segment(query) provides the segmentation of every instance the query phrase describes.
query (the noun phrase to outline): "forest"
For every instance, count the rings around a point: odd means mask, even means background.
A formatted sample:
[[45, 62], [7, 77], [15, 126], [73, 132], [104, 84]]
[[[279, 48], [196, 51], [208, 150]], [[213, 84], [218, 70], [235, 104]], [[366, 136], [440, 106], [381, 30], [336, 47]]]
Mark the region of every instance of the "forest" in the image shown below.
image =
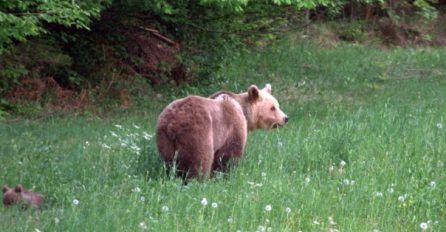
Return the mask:
[[446, 26], [445, 22], [446, 0], [334, 0], [279, 0], [267, 1], [231, 0], [227, 1], [209, 0], [192, 1], [138, 0], [121, 1], [103, 0], [70, 1], [66, 0], [5, 0], [0, 3], [0, 102], [0, 117], [8, 115], [26, 115], [69, 112], [95, 105], [129, 108], [136, 104], [137, 99], [155, 99], [162, 95], [176, 95], [186, 88], [199, 86], [204, 87], [216, 82], [214, 73], [245, 52], [277, 47], [278, 40], [290, 40], [298, 43], [303, 39], [308, 39], [321, 46], [328, 47], [338, 43], [365, 44], [383, 49], [402, 48], [444, 47], [446, 43]]

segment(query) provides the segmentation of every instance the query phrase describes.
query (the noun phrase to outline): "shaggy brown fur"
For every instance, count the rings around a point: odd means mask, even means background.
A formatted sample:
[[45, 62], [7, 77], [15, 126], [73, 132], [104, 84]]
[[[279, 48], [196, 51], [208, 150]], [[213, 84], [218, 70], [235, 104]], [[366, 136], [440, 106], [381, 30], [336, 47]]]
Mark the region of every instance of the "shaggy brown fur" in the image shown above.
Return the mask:
[[16, 189], [12, 189], [7, 186], [3, 186], [3, 202], [8, 209], [10, 205], [14, 204], [22, 206], [24, 208], [28, 208], [31, 206], [38, 208], [42, 205], [44, 201], [44, 197], [41, 194], [28, 192], [27, 190], [23, 189], [22, 185], [18, 184], [15, 188]]
[[273, 128], [282, 127], [287, 123], [288, 118], [279, 108], [278, 102], [271, 94], [271, 85], [267, 84], [265, 88], [260, 90], [254, 85], [250, 87], [246, 93], [236, 94], [225, 91], [218, 92], [208, 98], [196, 96], [190, 96], [173, 102], [165, 108], [159, 116], [156, 131], [157, 147], [162, 158], [169, 168], [175, 161], [180, 175], [187, 178], [203, 177], [208, 178], [212, 171], [226, 168], [230, 159], [235, 161], [242, 157], [248, 132], [254, 131], [259, 128], [266, 130]]

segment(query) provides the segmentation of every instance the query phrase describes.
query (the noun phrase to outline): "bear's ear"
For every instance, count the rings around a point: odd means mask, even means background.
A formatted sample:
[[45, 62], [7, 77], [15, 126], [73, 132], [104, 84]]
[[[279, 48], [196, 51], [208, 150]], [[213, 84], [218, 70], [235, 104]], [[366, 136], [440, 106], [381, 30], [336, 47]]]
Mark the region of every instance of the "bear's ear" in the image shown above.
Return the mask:
[[22, 185], [18, 184], [15, 189], [15, 192], [20, 193], [24, 190], [23, 189]]
[[248, 96], [249, 100], [254, 102], [259, 101], [262, 99], [262, 98], [260, 94], [260, 92], [257, 86], [253, 85], [251, 85], [248, 90]]
[[4, 185], [3, 188], [3, 193], [5, 193], [11, 189], [6, 185]]
[[271, 92], [272, 88], [270, 84], [266, 84], [266, 85], [263, 90], [271, 94]]

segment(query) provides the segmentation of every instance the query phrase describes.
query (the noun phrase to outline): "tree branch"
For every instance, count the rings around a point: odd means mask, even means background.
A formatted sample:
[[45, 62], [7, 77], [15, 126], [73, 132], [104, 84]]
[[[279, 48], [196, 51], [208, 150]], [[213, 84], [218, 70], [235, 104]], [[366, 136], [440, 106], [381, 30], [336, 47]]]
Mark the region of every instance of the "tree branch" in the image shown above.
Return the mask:
[[159, 31], [155, 30], [155, 29], [139, 27], [141, 29], [149, 32], [154, 36], [170, 45], [171, 46], [176, 47], [174, 48], [179, 49], [179, 44], [174, 41], [171, 40], [159, 34]]

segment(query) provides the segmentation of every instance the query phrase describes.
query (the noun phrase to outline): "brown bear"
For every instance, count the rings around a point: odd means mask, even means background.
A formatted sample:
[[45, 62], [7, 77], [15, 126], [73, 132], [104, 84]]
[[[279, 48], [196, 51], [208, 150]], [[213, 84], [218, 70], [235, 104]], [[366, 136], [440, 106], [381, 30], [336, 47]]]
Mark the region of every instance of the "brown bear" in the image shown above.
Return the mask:
[[14, 204], [19, 205], [26, 209], [27, 208], [31, 207], [31, 206], [35, 208], [40, 209], [44, 201], [44, 196], [38, 193], [33, 193], [23, 189], [22, 185], [18, 184], [15, 188], [16, 189], [12, 189], [7, 186], [3, 186], [3, 202], [8, 209], [10, 205]]
[[236, 164], [238, 159], [242, 157], [248, 133], [260, 128], [266, 130], [282, 127], [287, 123], [289, 118], [279, 108], [278, 102], [271, 94], [271, 85], [267, 84], [261, 91], [256, 85], [249, 86], [248, 92], [239, 94], [223, 91], [218, 92], [207, 98], [196, 96], [189, 96], [175, 101], [168, 105], [159, 116], [156, 128], [156, 140], [159, 153], [168, 168], [175, 162], [178, 175], [188, 179], [198, 177], [208, 178], [213, 170], [226, 170], [230, 161]]

